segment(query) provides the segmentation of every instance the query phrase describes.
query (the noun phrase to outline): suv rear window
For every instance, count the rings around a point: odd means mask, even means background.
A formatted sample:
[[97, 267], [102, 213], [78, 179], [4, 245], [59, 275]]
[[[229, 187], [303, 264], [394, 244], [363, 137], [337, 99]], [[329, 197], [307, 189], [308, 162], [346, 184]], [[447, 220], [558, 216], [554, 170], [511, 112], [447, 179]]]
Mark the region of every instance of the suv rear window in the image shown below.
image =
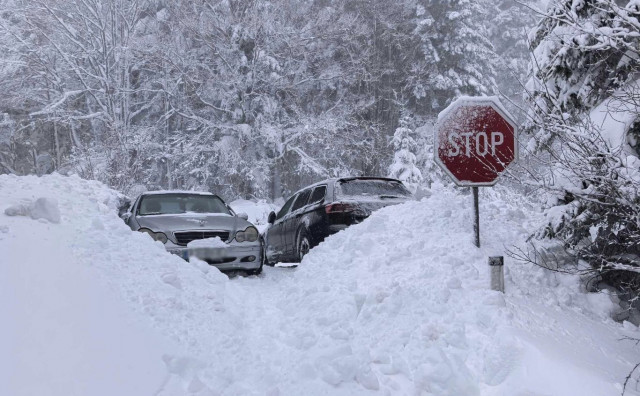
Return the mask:
[[392, 197], [406, 197], [411, 196], [411, 192], [399, 182], [387, 180], [355, 179], [340, 182], [339, 187], [340, 195], [345, 196], [368, 196], [377, 197], [381, 196]]

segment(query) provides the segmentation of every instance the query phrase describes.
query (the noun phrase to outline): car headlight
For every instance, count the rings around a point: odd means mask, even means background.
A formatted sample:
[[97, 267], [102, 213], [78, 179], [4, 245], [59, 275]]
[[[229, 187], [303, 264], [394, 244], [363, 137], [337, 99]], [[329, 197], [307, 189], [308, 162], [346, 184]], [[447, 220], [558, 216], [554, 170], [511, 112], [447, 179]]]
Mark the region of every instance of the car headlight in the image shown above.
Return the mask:
[[145, 233], [151, 236], [155, 241], [159, 241], [165, 244], [168, 240], [167, 236], [164, 233], [160, 232], [154, 232], [151, 230], [146, 228], [142, 228], [137, 231], [139, 231]]
[[245, 238], [248, 242], [254, 242], [257, 240], [259, 235], [258, 231], [255, 227], [251, 226], [244, 230]]
[[245, 240], [245, 236], [244, 231], [240, 231], [236, 232], [235, 238], [237, 242], [244, 242]]
[[236, 232], [235, 237], [236, 241], [238, 242], [242, 242], [246, 241], [250, 242], [254, 242], [258, 239], [259, 235], [258, 231], [255, 227], [251, 226], [250, 226], [245, 229], [246, 230]]

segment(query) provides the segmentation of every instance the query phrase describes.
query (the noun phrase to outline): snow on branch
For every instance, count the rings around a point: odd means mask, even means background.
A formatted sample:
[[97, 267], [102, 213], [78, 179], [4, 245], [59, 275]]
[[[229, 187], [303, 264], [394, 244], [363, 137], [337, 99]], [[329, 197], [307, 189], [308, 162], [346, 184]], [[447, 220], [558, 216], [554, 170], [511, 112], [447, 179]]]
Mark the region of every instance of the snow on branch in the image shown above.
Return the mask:
[[50, 114], [54, 112], [61, 106], [70, 98], [81, 94], [85, 92], [85, 90], [76, 90], [70, 91], [65, 92], [59, 100], [53, 103], [48, 105], [44, 108], [42, 110], [30, 113], [31, 116], [34, 116]]

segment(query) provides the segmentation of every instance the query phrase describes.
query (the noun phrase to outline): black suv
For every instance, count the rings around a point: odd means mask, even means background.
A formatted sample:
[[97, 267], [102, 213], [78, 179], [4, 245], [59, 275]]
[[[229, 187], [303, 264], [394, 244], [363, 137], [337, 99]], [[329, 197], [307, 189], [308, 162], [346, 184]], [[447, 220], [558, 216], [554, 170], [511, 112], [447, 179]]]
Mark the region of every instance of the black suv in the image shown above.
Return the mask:
[[265, 259], [268, 264], [283, 261], [301, 261], [303, 256], [326, 237], [349, 226], [360, 222], [369, 216], [373, 211], [386, 206], [405, 202], [411, 198], [412, 194], [399, 180], [386, 178], [368, 177], [350, 177], [325, 180], [300, 190], [290, 197], [277, 213], [271, 212], [268, 219], [270, 226], [263, 235], [265, 243]]

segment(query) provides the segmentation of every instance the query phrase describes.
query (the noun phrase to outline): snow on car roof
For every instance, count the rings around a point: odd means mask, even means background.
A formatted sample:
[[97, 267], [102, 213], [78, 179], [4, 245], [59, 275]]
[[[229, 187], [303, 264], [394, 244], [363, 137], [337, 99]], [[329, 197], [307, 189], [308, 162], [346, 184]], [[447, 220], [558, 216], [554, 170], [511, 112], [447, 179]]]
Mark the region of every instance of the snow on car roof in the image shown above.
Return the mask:
[[322, 185], [337, 182], [346, 182], [356, 180], [377, 180], [398, 182], [402, 183], [401, 181], [396, 179], [384, 177], [366, 176], [357, 176], [353, 177], [338, 177], [325, 179], [321, 181], [312, 184], [304, 187], [298, 190], [290, 195], [292, 196], [299, 193], [304, 190], [314, 188], [320, 185]]
[[205, 195], [215, 195], [215, 194], [208, 192], [197, 191], [183, 190], [158, 190], [156, 191], [148, 191], [141, 194], [142, 195], [152, 195], [173, 194], [184, 194]]

